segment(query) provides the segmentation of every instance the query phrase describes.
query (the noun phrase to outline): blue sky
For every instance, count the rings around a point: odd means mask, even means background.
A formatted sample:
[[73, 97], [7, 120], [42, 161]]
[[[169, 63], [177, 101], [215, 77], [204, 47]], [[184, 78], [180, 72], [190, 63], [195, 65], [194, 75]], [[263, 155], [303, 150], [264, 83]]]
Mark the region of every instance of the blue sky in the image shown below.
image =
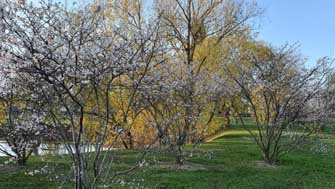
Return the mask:
[[257, 1], [261, 7], [265, 8], [264, 16], [261, 22], [258, 39], [272, 43], [274, 45], [282, 45], [286, 43], [293, 43], [297, 42], [300, 43], [301, 52], [308, 60], [308, 65], [313, 65], [318, 58], [325, 56], [335, 57], [335, 0], [260, 0]]

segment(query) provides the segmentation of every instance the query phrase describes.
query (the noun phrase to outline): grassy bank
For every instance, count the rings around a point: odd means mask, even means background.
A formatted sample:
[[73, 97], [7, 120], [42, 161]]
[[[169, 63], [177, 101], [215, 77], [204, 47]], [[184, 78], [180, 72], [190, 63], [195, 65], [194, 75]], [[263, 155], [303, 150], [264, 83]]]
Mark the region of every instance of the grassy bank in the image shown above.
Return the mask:
[[[335, 138], [330, 138], [316, 141], [313, 145], [309, 145], [298, 151], [285, 155], [279, 165], [275, 166], [269, 166], [263, 163], [261, 155], [259, 151], [254, 143], [245, 131], [239, 130], [226, 131], [220, 138], [208, 143], [200, 145], [197, 149], [182, 167], [176, 167], [173, 162], [173, 158], [157, 155], [163, 153], [154, 153], [149, 155], [145, 161], [149, 164], [126, 176], [120, 177], [113, 186], [117, 188], [232, 188], [335, 188]], [[56, 188], [60, 185], [65, 188], [72, 188], [68, 183], [61, 184], [61, 180], [65, 180], [70, 178], [69, 161], [66, 156], [47, 156], [42, 159], [39, 157], [32, 157], [25, 168], [20, 168], [13, 164], [3, 165], [0, 168], [0, 188]], [[135, 160], [136, 153], [132, 151], [119, 152], [119, 162], [118, 167], [127, 167], [133, 164]], [[35, 170], [39, 170], [47, 165], [49, 174], [36, 173], [32, 177], [31, 173]], [[1, 164], [3, 164], [5, 158], [1, 158]]]

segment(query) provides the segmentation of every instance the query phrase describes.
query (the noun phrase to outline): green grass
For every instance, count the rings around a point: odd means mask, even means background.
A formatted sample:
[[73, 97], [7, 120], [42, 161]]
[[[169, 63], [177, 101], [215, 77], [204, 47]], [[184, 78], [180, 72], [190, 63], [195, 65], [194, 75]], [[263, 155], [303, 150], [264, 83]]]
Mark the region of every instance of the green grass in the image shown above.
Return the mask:
[[[261, 153], [246, 132], [241, 130], [226, 131], [219, 139], [200, 145], [193, 154], [193, 156], [188, 158], [185, 166], [181, 167], [174, 166], [172, 157], [166, 157], [162, 155], [156, 155], [161, 153], [154, 153], [147, 156], [148, 165], [128, 175], [118, 178], [125, 185], [117, 184], [112, 185], [116, 188], [229, 188], [314, 188], [335, 188], [335, 137], [330, 137], [324, 142], [328, 144], [327, 152], [316, 152], [312, 149], [318, 149], [319, 143], [311, 144], [306, 146], [302, 149], [283, 156], [279, 165], [273, 167], [265, 166], [262, 162]], [[56, 179], [55, 176], [59, 175], [64, 178], [69, 178], [70, 171], [68, 167], [69, 161], [66, 157], [47, 156], [43, 162], [40, 157], [34, 157], [30, 159], [27, 166], [23, 168], [19, 168], [12, 164], [0, 167], [0, 188], [57, 188], [60, 179]], [[120, 162], [127, 162], [122, 164], [118, 164], [118, 167], [128, 167], [136, 160], [134, 151], [118, 152]], [[48, 167], [57, 167], [52, 169], [50, 174], [42, 174], [34, 176], [25, 175], [25, 173], [46, 165], [48, 161]], [[70, 189], [72, 185], [66, 184], [62, 186]], [[49, 181], [50, 177], [53, 181]]]

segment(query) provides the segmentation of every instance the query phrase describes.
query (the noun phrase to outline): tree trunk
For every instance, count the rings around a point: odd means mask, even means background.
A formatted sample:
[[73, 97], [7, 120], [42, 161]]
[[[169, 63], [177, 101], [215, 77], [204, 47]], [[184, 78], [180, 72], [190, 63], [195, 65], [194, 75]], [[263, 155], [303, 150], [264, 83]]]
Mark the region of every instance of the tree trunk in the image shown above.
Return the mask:
[[183, 157], [182, 159], [181, 155], [177, 155], [176, 158], [176, 164], [179, 165], [183, 165], [184, 161], [183, 163]]
[[17, 164], [20, 166], [25, 166], [26, 164], [26, 159], [22, 157], [18, 157], [17, 160]]
[[263, 157], [265, 162], [270, 165], [274, 165], [277, 161], [277, 157], [272, 156], [270, 155], [270, 151], [263, 151]]
[[176, 156], [176, 164], [181, 165], [183, 165], [184, 161], [183, 157], [183, 153], [182, 146], [178, 145], [178, 148]]
[[77, 165], [76, 168], [75, 175], [76, 173], [76, 189], [82, 189], [83, 187], [82, 174], [81, 165]]
[[25, 166], [27, 158], [26, 157], [26, 149], [22, 149], [21, 153], [19, 150], [17, 153], [17, 159], [16, 157], [17, 161], [17, 164], [20, 166]]
[[129, 148], [132, 149], [134, 148], [134, 141], [133, 136], [131, 132], [132, 131], [128, 131], [127, 135], [128, 137]]
[[129, 148], [125, 140], [123, 139], [122, 138], [122, 143], [125, 149], [129, 149]]

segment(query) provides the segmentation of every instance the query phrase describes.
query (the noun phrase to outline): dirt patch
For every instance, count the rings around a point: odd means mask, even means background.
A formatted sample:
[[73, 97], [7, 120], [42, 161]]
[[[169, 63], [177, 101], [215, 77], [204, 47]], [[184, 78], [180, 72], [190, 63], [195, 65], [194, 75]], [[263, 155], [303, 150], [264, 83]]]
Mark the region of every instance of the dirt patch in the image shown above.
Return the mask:
[[166, 169], [181, 170], [192, 171], [203, 170], [207, 170], [207, 167], [205, 165], [192, 163], [190, 162], [186, 162], [182, 165], [178, 165], [173, 162], [161, 162], [157, 165], [160, 168]]
[[271, 165], [263, 161], [255, 161], [254, 163], [255, 167], [260, 168], [265, 168], [274, 169], [279, 167], [275, 165]]

